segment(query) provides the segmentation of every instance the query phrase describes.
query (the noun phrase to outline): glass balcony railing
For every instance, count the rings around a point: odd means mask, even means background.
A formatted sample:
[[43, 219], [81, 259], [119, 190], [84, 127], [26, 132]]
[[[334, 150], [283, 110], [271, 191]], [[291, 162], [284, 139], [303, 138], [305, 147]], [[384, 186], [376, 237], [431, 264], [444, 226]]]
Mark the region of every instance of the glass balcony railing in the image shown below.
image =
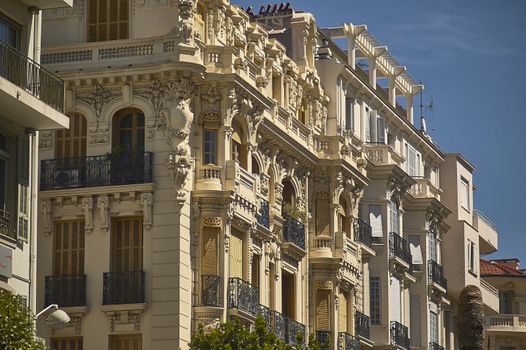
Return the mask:
[[38, 63], [27, 57], [17, 50], [0, 40], [0, 76], [14, 84], [53, 108], [63, 113], [64, 111], [64, 84], [63, 80], [44, 68]]
[[145, 303], [145, 275], [144, 271], [126, 271], [124, 272], [107, 272], [103, 274], [103, 305], [120, 304], [128, 304]]
[[82, 306], [86, 306], [86, 275], [65, 275], [61, 276], [45, 276], [45, 305], [57, 304], [63, 307]]
[[149, 183], [153, 181], [153, 154], [150, 152], [140, 152], [142, 153], [119, 154], [112, 154], [74, 158], [45, 160], [41, 161], [41, 167], [40, 190], [50, 190], [118, 185]]

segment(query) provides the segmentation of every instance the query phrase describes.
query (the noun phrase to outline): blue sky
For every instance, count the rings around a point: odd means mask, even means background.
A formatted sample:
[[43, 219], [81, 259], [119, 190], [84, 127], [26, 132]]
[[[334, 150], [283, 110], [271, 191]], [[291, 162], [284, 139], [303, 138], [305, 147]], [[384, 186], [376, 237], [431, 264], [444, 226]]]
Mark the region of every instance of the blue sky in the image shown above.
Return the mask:
[[[292, 2], [294, 9], [313, 13], [321, 27], [337, 26], [349, 21], [355, 24], [367, 24], [368, 28], [389, 50], [417, 81], [422, 81], [425, 86], [425, 99], [433, 98], [434, 108], [427, 119], [428, 132], [449, 152], [461, 152], [476, 166], [475, 181], [478, 189], [475, 194], [475, 206], [492, 219], [499, 230], [499, 251], [490, 258], [519, 257], [522, 262], [522, 268], [526, 268], [526, 211], [523, 207], [526, 197], [526, 93], [526, 0], [465, 0], [459, 1], [447, 0], [433, 1], [411, 0], [394, 1], [390, 0], [361, 1], [341, 0], [302, 0]], [[235, 0], [231, 2], [245, 7], [251, 4], [256, 12], [266, 2], [258, 1]]]

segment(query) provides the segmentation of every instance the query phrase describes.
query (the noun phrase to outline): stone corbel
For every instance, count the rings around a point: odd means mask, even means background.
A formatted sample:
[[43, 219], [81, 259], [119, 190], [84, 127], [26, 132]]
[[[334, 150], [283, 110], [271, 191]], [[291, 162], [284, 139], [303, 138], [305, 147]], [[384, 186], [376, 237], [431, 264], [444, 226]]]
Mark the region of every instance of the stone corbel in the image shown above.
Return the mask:
[[51, 218], [52, 204], [50, 199], [49, 199], [42, 200], [41, 205], [42, 229], [43, 233], [47, 235], [51, 235]]
[[143, 211], [143, 224], [146, 229], [150, 229], [152, 227], [153, 221], [153, 193], [142, 193], [140, 196], [140, 201]]
[[107, 196], [99, 196], [98, 199], [97, 205], [99, 209], [100, 214], [101, 226], [100, 226], [102, 231], [107, 232], [109, 229], [109, 197]]
[[93, 232], [93, 213], [92, 215], [93, 207], [93, 198], [91, 197], [85, 197], [83, 198], [82, 199], [82, 209], [84, 217], [85, 222], [84, 226], [85, 230], [86, 233], [90, 233]]
[[168, 161], [166, 165], [172, 180], [172, 187], [175, 189], [178, 202], [179, 201], [185, 201], [187, 196], [187, 192], [184, 188], [186, 184], [191, 167], [191, 161], [189, 157], [175, 154], [170, 154]]

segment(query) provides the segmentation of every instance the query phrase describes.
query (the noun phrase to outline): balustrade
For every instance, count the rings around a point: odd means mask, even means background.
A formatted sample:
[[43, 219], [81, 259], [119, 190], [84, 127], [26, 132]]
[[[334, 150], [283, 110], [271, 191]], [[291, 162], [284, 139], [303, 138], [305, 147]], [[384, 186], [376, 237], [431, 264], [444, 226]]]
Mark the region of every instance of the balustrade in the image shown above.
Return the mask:
[[443, 347], [438, 344], [434, 342], [430, 342], [429, 345], [429, 350], [444, 350], [444, 347]]
[[258, 221], [259, 224], [268, 229], [270, 228], [269, 204], [269, 202], [268, 201], [264, 199], [260, 199], [260, 207]]
[[10, 214], [7, 211], [0, 209], [0, 235], [3, 235], [10, 236], [9, 231]]

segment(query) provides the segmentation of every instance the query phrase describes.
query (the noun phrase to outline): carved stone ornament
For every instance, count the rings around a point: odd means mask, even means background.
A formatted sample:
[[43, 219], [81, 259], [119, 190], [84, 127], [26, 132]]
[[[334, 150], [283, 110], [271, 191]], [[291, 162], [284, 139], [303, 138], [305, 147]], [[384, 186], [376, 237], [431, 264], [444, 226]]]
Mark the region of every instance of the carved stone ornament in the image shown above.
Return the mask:
[[404, 195], [410, 187], [406, 184], [406, 175], [402, 178], [400, 178], [392, 176], [389, 179], [387, 187], [388, 191], [387, 194], [387, 198], [392, 198], [397, 200], [399, 204], [401, 206], [403, 194]]
[[201, 117], [203, 122], [220, 122], [221, 106], [221, 96], [218, 94], [216, 86], [210, 85], [205, 93], [201, 97]]
[[109, 229], [109, 197], [107, 196], [99, 196], [97, 200], [97, 205], [99, 209], [100, 216], [100, 220], [101, 222], [100, 227], [102, 231], [107, 232]]
[[203, 226], [206, 227], [212, 227], [221, 228], [223, 224], [222, 218], [220, 217], [215, 217], [211, 216], [209, 217], [204, 217], [203, 222]]
[[86, 101], [94, 108], [97, 125], [97, 130], [98, 130], [100, 123], [102, 115], [102, 111], [104, 107], [110, 100], [112, 96], [110, 91], [105, 89], [102, 85], [97, 83], [90, 92], [88, 96], [84, 100]]
[[332, 290], [333, 286], [333, 285], [332, 281], [316, 281], [316, 289], [328, 289]]
[[85, 222], [84, 226], [86, 234], [87, 233], [91, 233], [93, 230], [93, 217], [92, 213], [93, 207], [93, 198], [91, 197], [84, 197], [86, 198], [82, 198], [82, 209], [84, 217]]
[[41, 207], [42, 228], [42, 232], [50, 236], [51, 232], [51, 214], [52, 206], [51, 201], [50, 199], [46, 199], [41, 201]]
[[39, 137], [39, 148], [51, 148], [53, 145], [53, 131], [51, 130], [44, 130], [40, 132]]
[[177, 22], [176, 32], [179, 37], [182, 44], [189, 46], [193, 44], [193, 18], [195, 9], [194, 8], [195, 0], [177, 0], [176, 4], [179, 10], [178, 23]]
[[439, 228], [445, 216], [447, 216], [442, 208], [438, 209], [431, 209], [431, 208], [427, 210], [426, 215], [426, 221], [425, 223], [426, 231], [431, 232], [438, 234], [439, 232]]
[[172, 186], [176, 192], [177, 198], [178, 200], [182, 201], [186, 200], [187, 192], [184, 188], [186, 184], [188, 176], [190, 172], [192, 165], [191, 161], [188, 155], [184, 155], [170, 154], [168, 161], [166, 165], [172, 180]]
[[150, 229], [152, 227], [153, 223], [153, 193], [141, 193], [140, 197], [140, 201], [143, 212], [143, 225], [146, 229]]
[[165, 120], [166, 124], [166, 135], [173, 152], [178, 155], [186, 155], [190, 153], [190, 148], [188, 142], [188, 138], [194, 115], [190, 108], [191, 98], [194, 91], [194, 86], [190, 79], [182, 76], [166, 83], [165, 88], [165, 92], [163, 100], [163, 106], [161, 113]]
[[247, 120], [248, 127], [248, 131], [251, 136], [255, 136], [255, 132], [257, 128], [263, 119], [263, 106], [256, 102], [251, 99], [246, 91], [238, 88], [235, 89], [235, 94], [229, 96], [230, 100], [231, 108], [231, 117], [239, 116]]
[[110, 328], [111, 332], [141, 332], [141, 316], [142, 310], [132, 310], [128, 311], [124, 310], [122, 311], [110, 311], [106, 312], [110, 322]]

